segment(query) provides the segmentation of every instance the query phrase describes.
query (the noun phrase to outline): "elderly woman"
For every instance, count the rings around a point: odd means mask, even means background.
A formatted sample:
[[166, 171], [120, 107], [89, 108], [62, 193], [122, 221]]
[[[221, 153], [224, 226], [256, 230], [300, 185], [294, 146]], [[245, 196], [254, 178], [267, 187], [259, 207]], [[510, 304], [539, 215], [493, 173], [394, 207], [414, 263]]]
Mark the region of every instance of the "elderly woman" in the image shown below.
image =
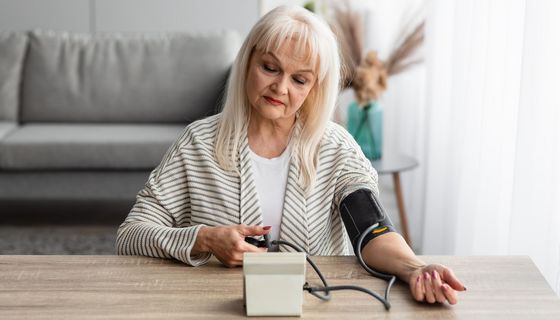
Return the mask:
[[[341, 127], [329, 121], [339, 92], [340, 60], [336, 39], [327, 25], [309, 12], [299, 7], [278, 7], [257, 22], [243, 44], [232, 68], [222, 113], [191, 123], [166, 154], [162, 161], [152, 173], [127, 218], [118, 230], [117, 251], [121, 254], [174, 258], [192, 266], [202, 266], [213, 255], [228, 267], [242, 265], [243, 252], [264, 252], [268, 249], [247, 244], [244, 237], [270, 234], [273, 239], [281, 239], [295, 243], [312, 255], [349, 255], [352, 251], [341, 213], [341, 203], [358, 192], [367, 193], [371, 199], [378, 195], [377, 174], [350, 135]], [[427, 265], [417, 257], [389, 222], [360, 249], [367, 264], [375, 269], [393, 274], [409, 284], [412, 295], [417, 301], [457, 303], [457, 292], [465, 289], [450, 269], [441, 265]]]

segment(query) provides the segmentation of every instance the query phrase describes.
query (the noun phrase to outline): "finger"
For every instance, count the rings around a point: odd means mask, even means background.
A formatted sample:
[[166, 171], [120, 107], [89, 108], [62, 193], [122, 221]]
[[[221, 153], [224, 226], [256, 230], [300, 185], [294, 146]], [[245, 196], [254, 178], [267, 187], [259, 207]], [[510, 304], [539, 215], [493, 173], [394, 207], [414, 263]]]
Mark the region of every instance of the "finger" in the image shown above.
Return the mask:
[[241, 252], [233, 255], [232, 260], [230, 260], [230, 264], [234, 267], [238, 266], [242, 266], [243, 262], [243, 253]]
[[442, 291], [442, 282], [440, 278], [439, 273], [435, 270], [433, 270], [432, 273], [433, 289], [435, 296], [436, 301], [440, 303], [445, 303], [446, 299], [445, 295]]
[[430, 275], [427, 271], [424, 274], [424, 292], [426, 299], [427, 302], [431, 303], [435, 303], [436, 301], [435, 296], [433, 290], [432, 280]]
[[248, 243], [241, 248], [242, 253], [243, 252], [267, 252], [269, 248], [257, 247]]
[[229, 268], [232, 268], [237, 266], [237, 265], [234, 259], [230, 257], [230, 258], [225, 257], [221, 257], [217, 256], [218, 260], [225, 266]]
[[247, 252], [266, 253], [268, 250], [268, 248], [263, 248], [257, 247], [247, 243], [246, 246], [243, 247], [239, 253], [239, 258], [237, 258], [236, 263], [238, 265], [243, 265], [243, 263], [244, 253]]
[[445, 295], [448, 302], [452, 305], [456, 304], [457, 302], [457, 296], [456, 291], [451, 288], [448, 284], [443, 284], [442, 286], [442, 290]]
[[248, 226], [242, 225], [241, 228], [241, 233], [245, 236], [251, 236], [268, 234], [271, 230], [271, 226]]
[[413, 292], [414, 298], [418, 301], [423, 301], [424, 299], [424, 292], [423, 287], [422, 274], [418, 275], [418, 276], [413, 284]]
[[233, 253], [240, 253], [241, 255], [245, 252], [266, 252], [266, 248], [261, 248], [247, 242], [246, 242], [244, 238], [242, 238], [236, 242], [233, 248]]
[[448, 283], [451, 288], [457, 291], [466, 291], [466, 289], [464, 285], [457, 278], [452, 270], [446, 267], [443, 267], [442, 278], [442, 282], [444, 282]]

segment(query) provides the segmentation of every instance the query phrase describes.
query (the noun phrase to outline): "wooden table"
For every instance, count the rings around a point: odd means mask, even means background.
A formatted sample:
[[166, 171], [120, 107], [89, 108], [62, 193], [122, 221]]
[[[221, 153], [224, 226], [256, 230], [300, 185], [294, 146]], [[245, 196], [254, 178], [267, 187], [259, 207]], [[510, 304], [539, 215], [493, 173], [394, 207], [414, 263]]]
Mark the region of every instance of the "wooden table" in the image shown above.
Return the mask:
[[[242, 298], [242, 268], [227, 269], [214, 259], [206, 266], [193, 268], [172, 260], [141, 257], [109, 256], [0, 256], [0, 319], [115, 319], [198, 319], [205, 318], [228, 319], [245, 317]], [[332, 293], [332, 300], [325, 303], [305, 292], [303, 318], [342, 319], [560, 319], [560, 300], [553, 292], [530, 259], [524, 256], [478, 257], [423, 256], [424, 261], [443, 263], [452, 267], [468, 288], [467, 292], [459, 293], [460, 301], [458, 305], [430, 305], [413, 301], [405, 284], [397, 282], [391, 293], [392, 309], [387, 312], [379, 302], [364, 293], [352, 291], [337, 291]], [[366, 274], [356, 262], [354, 257], [314, 257], [331, 285], [354, 284], [383, 292], [385, 283]], [[309, 267], [307, 280], [314, 285], [320, 283], [317, 277]]]

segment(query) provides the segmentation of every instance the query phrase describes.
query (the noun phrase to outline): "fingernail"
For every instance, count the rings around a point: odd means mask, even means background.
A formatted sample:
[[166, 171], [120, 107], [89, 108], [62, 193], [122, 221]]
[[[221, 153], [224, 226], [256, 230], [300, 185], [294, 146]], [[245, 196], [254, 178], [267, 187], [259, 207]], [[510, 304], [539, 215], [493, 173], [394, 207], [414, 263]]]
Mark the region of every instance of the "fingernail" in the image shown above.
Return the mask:
[[429, 273], [427, 272], [425, 272], [424, 277], [427, 281], [430, 277]]
[[466, 291], [468, 289], [465, 287], [463, 287], [464, 291]]
[[437, 273], [434, 269], [432, 272], [433, 277], [436, 278], [437, 278]]
[[416, 282], [419, 283], [421, 278], [421, 276], [418, 276]]
[[267, 226], [263, 227], [264, 230], [268, 230], [272, 228], [272, 226]]

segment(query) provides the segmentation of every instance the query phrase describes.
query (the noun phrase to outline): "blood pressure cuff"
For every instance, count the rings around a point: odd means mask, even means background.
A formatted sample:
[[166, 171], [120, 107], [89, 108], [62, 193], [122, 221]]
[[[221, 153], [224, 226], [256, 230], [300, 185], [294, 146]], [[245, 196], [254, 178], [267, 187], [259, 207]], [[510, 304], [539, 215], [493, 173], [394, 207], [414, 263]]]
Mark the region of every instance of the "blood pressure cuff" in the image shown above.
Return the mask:
[[366, 235], [361, 245], [360, 252], [367, 243], [378, 236], [390, 232], [396, 231], [391, 221], [375, 195], [369, 190], [363, 188], [352, 193], [342, 200], [340, 207], [340, 213], [350, 239], [354, 248], [354, 253], [358, 252], [356, 246], [359, 238], [366, 229], [377, 223], [379, 225], [373, 231]]

